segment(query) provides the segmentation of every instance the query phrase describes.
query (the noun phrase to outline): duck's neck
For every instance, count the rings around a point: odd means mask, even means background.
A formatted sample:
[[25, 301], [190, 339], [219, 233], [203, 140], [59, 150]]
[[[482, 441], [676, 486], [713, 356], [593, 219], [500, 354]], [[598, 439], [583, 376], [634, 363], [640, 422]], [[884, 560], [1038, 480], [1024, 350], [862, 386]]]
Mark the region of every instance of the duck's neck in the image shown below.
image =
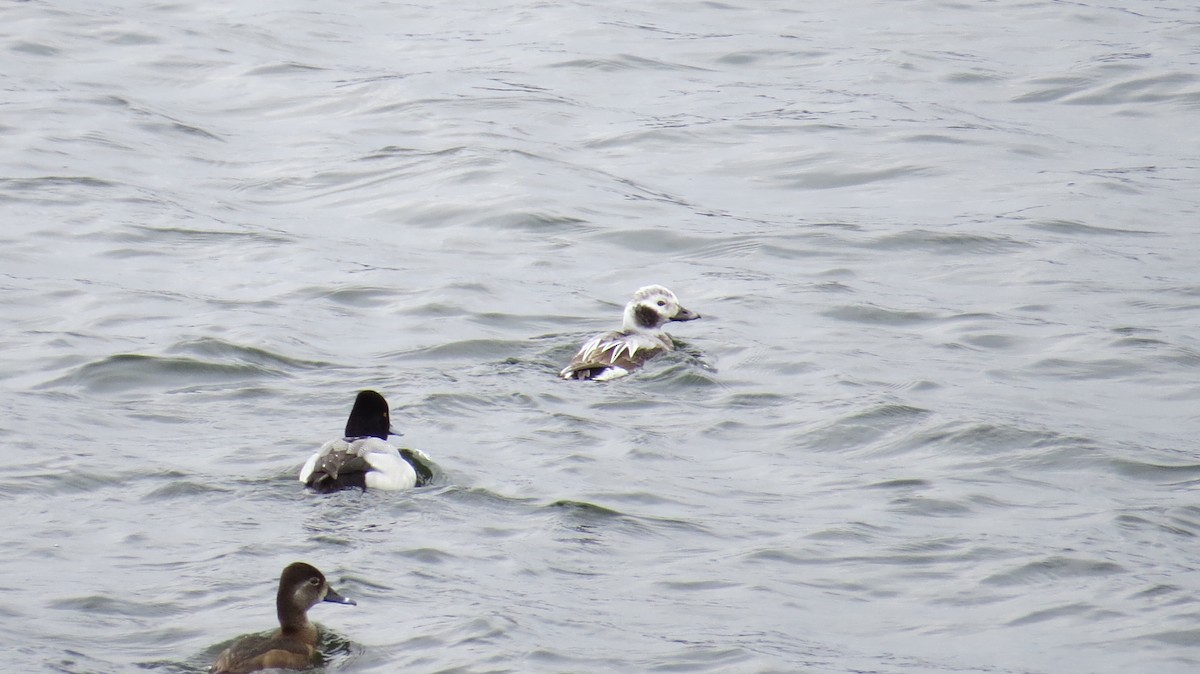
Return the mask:
[[280, 625], [280, 633], [289, 636], [306, 636], [310, 634], [315, 635], [316, 629], [308, 620], [306, 615], [303, 612], [297, 615], [286, 610], [281, 606], [277, 612]]
[[297, 598], [289, 589], [281, 585], [276, 599], [277, 616], [279, 621], [281, 633], [287, 635], [297, 635], [316, 631], [307, 618], [306, 611], [296, 604]]

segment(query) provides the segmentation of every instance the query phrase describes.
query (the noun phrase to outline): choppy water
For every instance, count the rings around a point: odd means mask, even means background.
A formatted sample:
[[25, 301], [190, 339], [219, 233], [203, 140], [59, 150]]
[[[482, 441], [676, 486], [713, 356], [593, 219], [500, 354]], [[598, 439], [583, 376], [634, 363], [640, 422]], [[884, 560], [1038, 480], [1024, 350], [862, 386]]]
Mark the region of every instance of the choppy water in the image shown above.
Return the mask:
[[[286, 562], [311, 561], [359, 606], [317, 606], [331, 672], [1195, 672], [1200, 665], [1200, 502], [1198, 150], [1200, 12], [1192, 2], [617, 2], [422, 4], [366, 2], [102, 3], [71, 1], [0, 4], [0, 286], [1, 622], [11, 672], [202, 671], [228, 639], [272, 626], [274, 583]], [[406, 444], [426, 450], [445, 472], [436, 486], [402, 494], [306, 494], [292, 476], [307, 454], [341, 429], [355, 391], [369, 386], [388, 395]], [[673, 329], [684, 350], [625, 380], [603, 385], [561, 382], [554, 375], [585, 336], [614, 326], [631, 291], [663, 282], [706, 318]]]

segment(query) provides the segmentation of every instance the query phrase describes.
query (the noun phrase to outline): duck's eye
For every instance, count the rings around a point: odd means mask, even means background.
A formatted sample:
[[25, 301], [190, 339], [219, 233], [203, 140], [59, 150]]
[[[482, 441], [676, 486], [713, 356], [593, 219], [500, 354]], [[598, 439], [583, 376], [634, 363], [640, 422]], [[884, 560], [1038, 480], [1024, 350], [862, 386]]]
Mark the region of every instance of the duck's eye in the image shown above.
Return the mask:
[[315, 577], [309, 579], [309, 584], [315, 586], [319, 586], [320, 584], [320, 579]]
[[662, 307], [666, 305], [666, 301], [661, 299], [657, 302], [657, 306]]

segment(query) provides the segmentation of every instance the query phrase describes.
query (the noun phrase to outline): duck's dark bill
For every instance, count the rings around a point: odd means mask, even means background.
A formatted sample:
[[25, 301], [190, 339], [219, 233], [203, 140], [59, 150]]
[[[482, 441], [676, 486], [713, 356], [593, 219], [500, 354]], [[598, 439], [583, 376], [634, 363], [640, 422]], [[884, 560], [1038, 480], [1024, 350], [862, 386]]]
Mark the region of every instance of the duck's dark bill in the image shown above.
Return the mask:
[[341, 595], [331, 588], [329, 588], [323, 600], [323, 601], [343, 604], [356, 605], [355, 601]]
[[677, 313], [669, 320], [674, 321], [688, 321], [701, 318], [701, 315], [693, 311], [681, 307]]

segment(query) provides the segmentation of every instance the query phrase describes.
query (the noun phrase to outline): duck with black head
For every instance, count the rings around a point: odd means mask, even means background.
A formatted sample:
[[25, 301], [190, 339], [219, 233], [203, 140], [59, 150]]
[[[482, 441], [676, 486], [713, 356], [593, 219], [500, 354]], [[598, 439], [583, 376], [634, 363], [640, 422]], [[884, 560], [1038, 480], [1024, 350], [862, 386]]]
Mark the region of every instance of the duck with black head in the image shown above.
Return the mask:
[[601, 334], [584, 343], [568, 365], [559, 373], [563, 379], [603, 381], [625, 376], [657, 355], [674, 350], [672, 338], [662, 328], [668, 322], [697, 320], [701, 315], [683, 307], [673, 292], [659, 284], [639, 288], [625, 308], [622, 329]]
[[319, 602], [329, 602], [356, 605], [354, 601], [342, 596], [332, 589], [321, 572], [309, 564], [297, 562], [289, 565], [282, 572], [276, 599], [276, 606], [280, 628], [269, 636], [253, 635], [239, 639], [220, 654], [210, 669], [210, 674], [242, 674], [267, 669], [306, 669], [314, 664], [318, 634], [316, 627], [308, 621], [307, 611]]
[[401, 490], [425, 485], [433, 479], [433, 464], [429, 457], [419, 450], [397, 447], [388, 442], [389, 435], [398, 435], [391, 425], [389, 406], [384, 397], [376, 391], [364, 390], [358, 394], [347, 421], [343, 437], [327, 442], [311, 456], [300, 470], [299, 481], [314, 490], [323, 493], [355, 488], [362, 489]]

